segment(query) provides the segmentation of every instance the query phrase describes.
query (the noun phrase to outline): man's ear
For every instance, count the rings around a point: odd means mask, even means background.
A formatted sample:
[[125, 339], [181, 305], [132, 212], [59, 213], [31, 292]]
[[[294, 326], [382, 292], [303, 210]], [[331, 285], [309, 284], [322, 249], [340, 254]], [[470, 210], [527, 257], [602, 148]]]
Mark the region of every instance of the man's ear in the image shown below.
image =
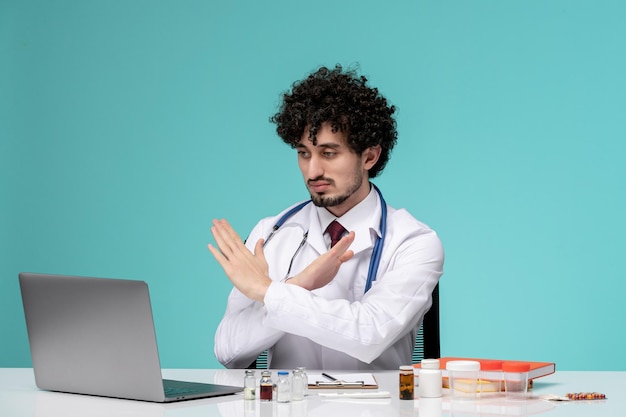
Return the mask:
[[362, 155], [362, 159], [363, 169], [368, 171], [377, 163], [379, 158], [381, 154], [382, 149], [380, 145], [376, 145], [368, 148], [363, 151]]

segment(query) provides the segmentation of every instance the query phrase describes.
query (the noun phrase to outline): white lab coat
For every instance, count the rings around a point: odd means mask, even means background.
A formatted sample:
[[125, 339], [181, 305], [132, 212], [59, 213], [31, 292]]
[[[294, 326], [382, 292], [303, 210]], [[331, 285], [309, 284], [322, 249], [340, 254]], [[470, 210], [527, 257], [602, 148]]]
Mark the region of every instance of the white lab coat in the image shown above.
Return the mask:
[[[292, 369], [301, 365], [311, 369], [363, 370], [395, 369], [404, 364], [410, 364], [415, 335], [432, 301], [431, 294], [443, 271], [443, 249], [435, 232], [415, 219], [405, 210], [395, 210], [387, 205], [387, 230], [376, 281], [368, 292], [364, 294], [371, 254], [380, 223], [381, 205], [373, 188], [364, 209], [368, 216], [348, 230], [355, 230], [355, 239], [350, 248], [356, 255], [342, 266], [333, 281], [324, 287], [311, 292], [300, 287], [283, 282], [292, 259], [293, 263], [289, 276], [294, 276], [327, 250], [316, 206], [309, 204], [285, 222], [264, 249], [272, 282], [262, 303], [251, 300], [234, 288], [230, 294], [226, 311], [215, 335], [215, 353], [218, 360], [228, 368], [245, 368], [265, 349], [269, 349], [270, 367], [276, 369]], [[248, 238], [246, 244], [252, 251], [258, 239], [268, 237], [273, 226], [288, 209], [276, 216], [260, 220]], [[296, 251], [308, 229], [308, 238], [295, 257]]]

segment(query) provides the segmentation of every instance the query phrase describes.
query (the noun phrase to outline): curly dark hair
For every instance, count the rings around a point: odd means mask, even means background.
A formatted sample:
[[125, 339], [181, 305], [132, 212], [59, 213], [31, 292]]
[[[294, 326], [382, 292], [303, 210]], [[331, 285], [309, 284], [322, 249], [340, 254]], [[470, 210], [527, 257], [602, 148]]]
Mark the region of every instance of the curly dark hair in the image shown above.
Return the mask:
[[382, 150], [379, 160], [369, 171], [369, 178], [374, 178], [382, 171], [389, 159], [390, 153], [397, 140], [396, 122], [393, 116], [395, 106], [389, 105], [386, 99], [378, 93], [378, 88], [368, 87], [366, 77], [357, 75], [354, 69], [343, 70], [342, 65], [336, 65], [333, 70], [323, 66], [303, 80], [294, 82], [291, 91], [283, 94], [283, 101], [278, 112], [269, 120], [277, 125], [276, 130], [284, 142], [295, 148], [308, 127], [309, 139], [315, 146], [317, 142], [317, 133], [323, 123], [330, 123], [333, 132], [340, 131], [346, 133], [349, 147], [358, 154], [370, 147], [380, 145]]

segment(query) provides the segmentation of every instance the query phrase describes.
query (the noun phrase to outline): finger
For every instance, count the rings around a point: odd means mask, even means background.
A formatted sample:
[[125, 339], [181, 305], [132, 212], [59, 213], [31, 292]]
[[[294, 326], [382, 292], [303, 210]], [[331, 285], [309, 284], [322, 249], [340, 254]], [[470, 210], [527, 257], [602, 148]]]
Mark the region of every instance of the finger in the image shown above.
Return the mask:
[[254, 253], [256, 257], [257, 255], [264, 264], [266, 260], [264, 256], [264, 252], [263, 248], [265, 240], [262, 238], [256, 242]]
[[221, 263], [220, 261], [225, 258], [221, 252], [215, 248], [212, 244], [208, 244], [207, 246], [212, 255], [214, 256], [217, 261]]
[[219, 249], [223, 255], [227, 258], [232, 257], [232, 250], [228, 240], [224, 238], [223, 232], [219, 226], [215, 224], [214, 220], [214, 226], [211, 227], [211, 232]]
[[212, 232], [220, 249], [229, 259], [235, 250], [241, 250], [243, 243], [232, 227], [230, 225], [225, 219], [218, 220], [214, 218], [213, 223]]
[[229, 224], [223, 220], [214, 219], [213, 222], [212, 231], [216, 237], [219, 237], [222, 242], [226, 245], [230, 246], [232, 244], [230, 235], [227, 229]]
[[[245, 245], [239, 236], [226, 219], [213, 220], [216, 240], [220, 249], [229, 262], [232, 267], [240, 268], [242, 267], [251, 268], [258, 271], [265, 271], [266, 266], [259, 269], [254, 254]], [[262, 250], [261, 255], [263, 258], [263, 264], [266, 264]]]
[[208, 243], [208, 248], [214, 257], [226, 272], [228, 271], [230, 265], [228, 259], [216, 248], [212, 245]]
[[341, 263], [343, 263], [347, 261], [353, 257], [354, 253], [352, 250], [349, 250], [344, 253], [338, 258]]
[[335, 256], [339, 256], [348, 249], [348, 248], [353, 242], [355, 238], [355, 233], [356, 232], [352, 231], [345, 236], [340, 239], [330, 251], [334, 251]]
[[232, 244], [240, 246], [244, 245], [242, 240], [238, 234], [226, 219], [221, 219], [219, 222], [220, 228], [224, 234], [229, 240]]

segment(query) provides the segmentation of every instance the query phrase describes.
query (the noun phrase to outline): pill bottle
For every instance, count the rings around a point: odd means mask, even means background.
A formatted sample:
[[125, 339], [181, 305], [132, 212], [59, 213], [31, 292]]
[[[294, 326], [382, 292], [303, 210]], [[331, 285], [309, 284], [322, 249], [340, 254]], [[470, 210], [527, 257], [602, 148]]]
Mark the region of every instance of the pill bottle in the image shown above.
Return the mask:
[[292, 390], [291, 381], [289, 376], [289, 372], [285, 371], [278, 371], [278, 378], [276, 386], [276, 401], [280, 403], [286, 403], [291, 401], [291, 396]]
[[271, 401], [273, 398], [273, 382], [271, 376], [271, 371], [262, 371], [261, 376], [259, 388], [259, 396], [261, 401]]
[[254, 370], [246, 370], [244, 380], [244, 400], [254, 400], [256, 395], [256, 376]]
[[419, 377], [418, 396], [421, 398], [438, 398], [442, 396], [442, 373], [440, 369], [440, 363], [438, 359], [423, 359], [421, 362], [421, 367], [419, 371]]
[[505, 389], [507, 400], [525, 400], [528, 396], [528, 374], [530, 370], [530, 364], [522, 362], [503, 362], [502, 367]]
[[399, 371], [399, 400], [414, 400], [414, 373], [412, 365], [406, 365], [404, 366], [400, 366]]
[[480, 377], [478, 387], [479, 394], [481, 398], [488, 398], [499, 397], [504, 389], [503, 385], [502, 368], [503, 361], [497, 360], [480, 360]]
[[477, 361], [459, 360], [447, 362], [446, 367], [449, 379], [450, 393], [453, 400], [476, 400], [477, 396], [477, 388], [480, 369], [480, 363]]

